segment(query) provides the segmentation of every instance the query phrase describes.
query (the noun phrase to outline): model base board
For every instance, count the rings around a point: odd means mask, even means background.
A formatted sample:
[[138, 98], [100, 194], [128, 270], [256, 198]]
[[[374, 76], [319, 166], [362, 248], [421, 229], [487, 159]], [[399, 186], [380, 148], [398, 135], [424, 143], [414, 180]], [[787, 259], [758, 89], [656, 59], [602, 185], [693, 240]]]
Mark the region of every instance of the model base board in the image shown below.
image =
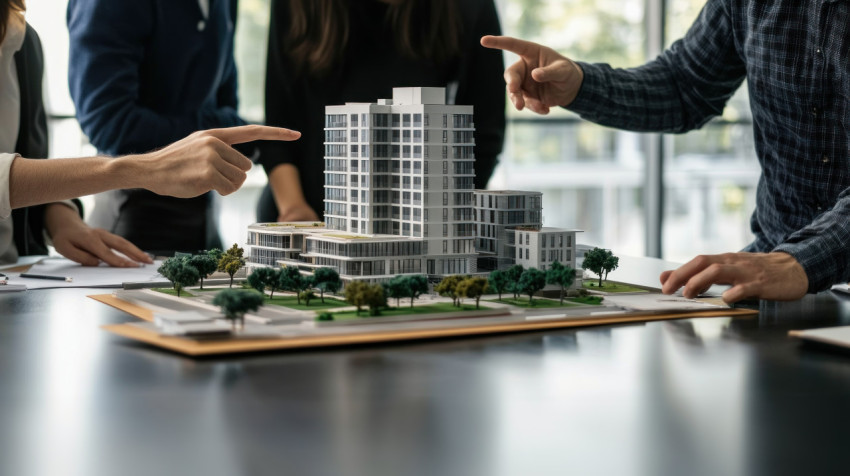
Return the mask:
[[200, 356], [378, 343], [545, 330], [564, 328], [701, 317], [739, 317], [756, 315], [758, 311], [707, 305], [705, 310], [635, 311], [613, 306], [586, 306], [571, 308], [520, 310], [489, 309], [490, 312], [477, 312], [470, 316], [435, 318], [433, 314], [420, 319], [383, 321], [380, 317], [360, 320], [357, 325], [329, 326], [306, 320], [284, 324], [279, 322], [263, 323], [259, 319], [247, 320], [244, 334], [235, 336], [199, 338], [167, 336], [153, 322], [156, 311], [145, 306], [142, 301], [129, 302], [111, 294], [89, 296], [141, 319], [146, 322], [102, 326], [105, 330], [124, 337], [189, 356]]

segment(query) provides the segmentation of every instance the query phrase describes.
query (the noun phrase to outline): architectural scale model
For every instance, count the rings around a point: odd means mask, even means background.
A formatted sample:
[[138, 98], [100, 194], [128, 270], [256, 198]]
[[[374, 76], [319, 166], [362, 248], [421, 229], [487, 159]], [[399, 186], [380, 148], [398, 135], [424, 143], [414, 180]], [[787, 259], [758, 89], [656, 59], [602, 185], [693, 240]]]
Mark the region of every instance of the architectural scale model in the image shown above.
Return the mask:
[[555, 260], [576, 270], [575, 241], [577, 230], [542, 228], [542, 194], [538, 192], [473, 190], [474, 166], [474, 126], [472, 106], [446, 104], [445, 88], [394, 88], [393, 99], [381, 99], [376, 103], [353, 103], [326, 107], [325, 150], [325, 223], [267, 223], [251, 225], [248, 230], [248, 268], [267, 266], [296, 266], [306, 274], [319, 267], [335, 268], [344, 282], [357, 281], [383, 282], [403, 274], [426, 274], [433, 282], [447, 275], [485, 273], [519, 263], [543, 270]]
[[[159, 270], [173, 288], [123, 290], [95, 298], [149, 321], [106, 326], [111, 332], [185, 354], [198, 355], [546, 329], [595, 324], [684, 317], [670, 312], [700, 312], [704, 315], [728, 315], [734, 311], [715, 304], [649, 293], [601, 297], [580, 289], [565, 299], [565, 290], [582, 286], [576, 259], [576, 230], [542, 227], [542, 195], [538, 192], [474, 190], [474, 127], [472, 107], [446, 104], [443, 88], [397, 88], [392, 97], [373, 104], [327, 106], [325, 148], [325, 223], [259, 223], [248, 227], [247, 252], [238, 246], [168, 259]], [[619, 262], [609, 250], [592, 250], [585, 258], [585, 267], [599, 274], [599, 283]], [[559, 300], [533, 296], [547, 285], [559, 291]], [[233, 278], [240, 271], [247, 270], [247, 282]], [[210, 280], [215, 270], [229, 278]], [[664, 309], [668, 314], [655, 316], [646, 312]]]

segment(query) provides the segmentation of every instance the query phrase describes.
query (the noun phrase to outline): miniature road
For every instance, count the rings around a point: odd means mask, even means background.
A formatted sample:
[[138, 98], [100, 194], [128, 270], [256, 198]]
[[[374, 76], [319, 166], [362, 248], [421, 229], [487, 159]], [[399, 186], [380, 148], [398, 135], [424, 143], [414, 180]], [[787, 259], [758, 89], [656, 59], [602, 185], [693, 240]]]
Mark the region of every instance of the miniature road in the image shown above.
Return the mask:
[[197, 311], [207, 315], [215, 315], [215, 312], [192, 304], [191, 301], [180, 298], [176, 298], [163, 294], [155, 292], [145, 292], [141, 290], [130, 290], [126, 291], [120, 291], [116, 296], [123, 299], [129, 298], [143, 301], [159, 308], [168, 309], [172, 311], [182, 312], [187, 311]]
[[[274, 323], [298, 321], [299, 322], [307, 320], [311, 321], [316, 317], [313, 311], [301, 311], [275, 305], [273, 306], [262, 306], [256, 311], [249, 312], [249, 316], [256, 316], [264, 319], [268, 319], [270, 323]], [[196, 300], [208, 305], [213, 306], [212, 301], [215, 297], [215, 293], [209, 292], [195, 292]]]

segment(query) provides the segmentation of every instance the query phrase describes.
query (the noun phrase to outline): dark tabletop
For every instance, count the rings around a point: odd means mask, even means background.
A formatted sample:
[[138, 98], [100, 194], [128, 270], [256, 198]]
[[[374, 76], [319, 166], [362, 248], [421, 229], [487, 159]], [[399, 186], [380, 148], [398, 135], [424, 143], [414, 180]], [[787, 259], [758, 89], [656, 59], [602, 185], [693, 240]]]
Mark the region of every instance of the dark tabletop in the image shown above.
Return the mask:
[[850, 474], [850, 355], [802, 345], [785, 335], [791, 329], [850, 324], [850, 299], [828, 293], [791, 303], [762, 303], [759, 317], [698, 319], [461, 339], [198, 359], [191, 359], [128, 341], [99, 330], [101, 324], [125, 322], [133, 318], [83, 296], [104, 291], [66, 289], [0, 294], [0, 475], [253, 475], [276, 474], [321, 475], [623, 475]]

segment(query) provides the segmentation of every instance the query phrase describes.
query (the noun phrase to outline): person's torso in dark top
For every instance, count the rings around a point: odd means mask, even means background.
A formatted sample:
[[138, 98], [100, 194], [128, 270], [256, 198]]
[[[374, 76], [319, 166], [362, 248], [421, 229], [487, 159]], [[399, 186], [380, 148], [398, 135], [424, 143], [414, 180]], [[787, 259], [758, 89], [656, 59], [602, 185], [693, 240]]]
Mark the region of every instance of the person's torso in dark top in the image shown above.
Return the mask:
[[[297, 142], [261, 148], [263, 154], [296, 154], [297, 158], [284, 160], [298, 165], [303, 191], [308, 204], [321, 216], [324, 208], [324, 117], [326, 105], [339, 105], [348, 102], [366, 102], [373, 103], [382, 98], [392, 98], [394, 87], [447, 87], [450, 103], [455, 101], [454, 93], [467, 81], [462, 66], [472, 48], [481, 48], [478, 44], [479, 32], [474, 28], [483, 6], [492, 5], [492, 0], [457, 2], [463, 28], [460, 43], [461, 52], [456, 59], [441, 64], [430, 60], [411, 58], [401, 53], [396, 46], [396, 35], [387, 19], [388, 5], [376, 0], [352, 0], [349, 4], [350, 31], [347, 48], [340, 65], [323, 78], [295, 75], [291, 64], [284, 63], [276, 68], [271, 63], [285, 56], [283, 51], [275, 58], [275, 47], [270, 44], [269, 71], [267, 88], [266, 111], [269, 124], [300, 130], [303, 136]], [[501, 74], [501, 53], [495, 52], [499, 65], [495, 68], [493, 108], [504, 118], [504, 85]], [[272, 22], [280, 22], [271, 29], [285, 36], [289, 19], [289, 2], [279, 0], [274, 7]], [[276, 210], [271, 203], [260, 204], [258, 218], [262, 221], [277, 219], [269, 208]], [[486, 160], [493, 162], [501, 147], [502, 138], [500, 133], [496, 153]], [[494, 165], [489, 164], [481, 169], [488, 179]], [[476, 114], [487, 114], [486, 105], [477, 105]], [[499, 31], [498, 20], [494, 17], [495, 25], [487, 26], [494, 32]], [[266, 158], [261, 157], [261, 162], [270, 170]], [[266, 193], [265, 200], [272, 201], [271, 195]]]

